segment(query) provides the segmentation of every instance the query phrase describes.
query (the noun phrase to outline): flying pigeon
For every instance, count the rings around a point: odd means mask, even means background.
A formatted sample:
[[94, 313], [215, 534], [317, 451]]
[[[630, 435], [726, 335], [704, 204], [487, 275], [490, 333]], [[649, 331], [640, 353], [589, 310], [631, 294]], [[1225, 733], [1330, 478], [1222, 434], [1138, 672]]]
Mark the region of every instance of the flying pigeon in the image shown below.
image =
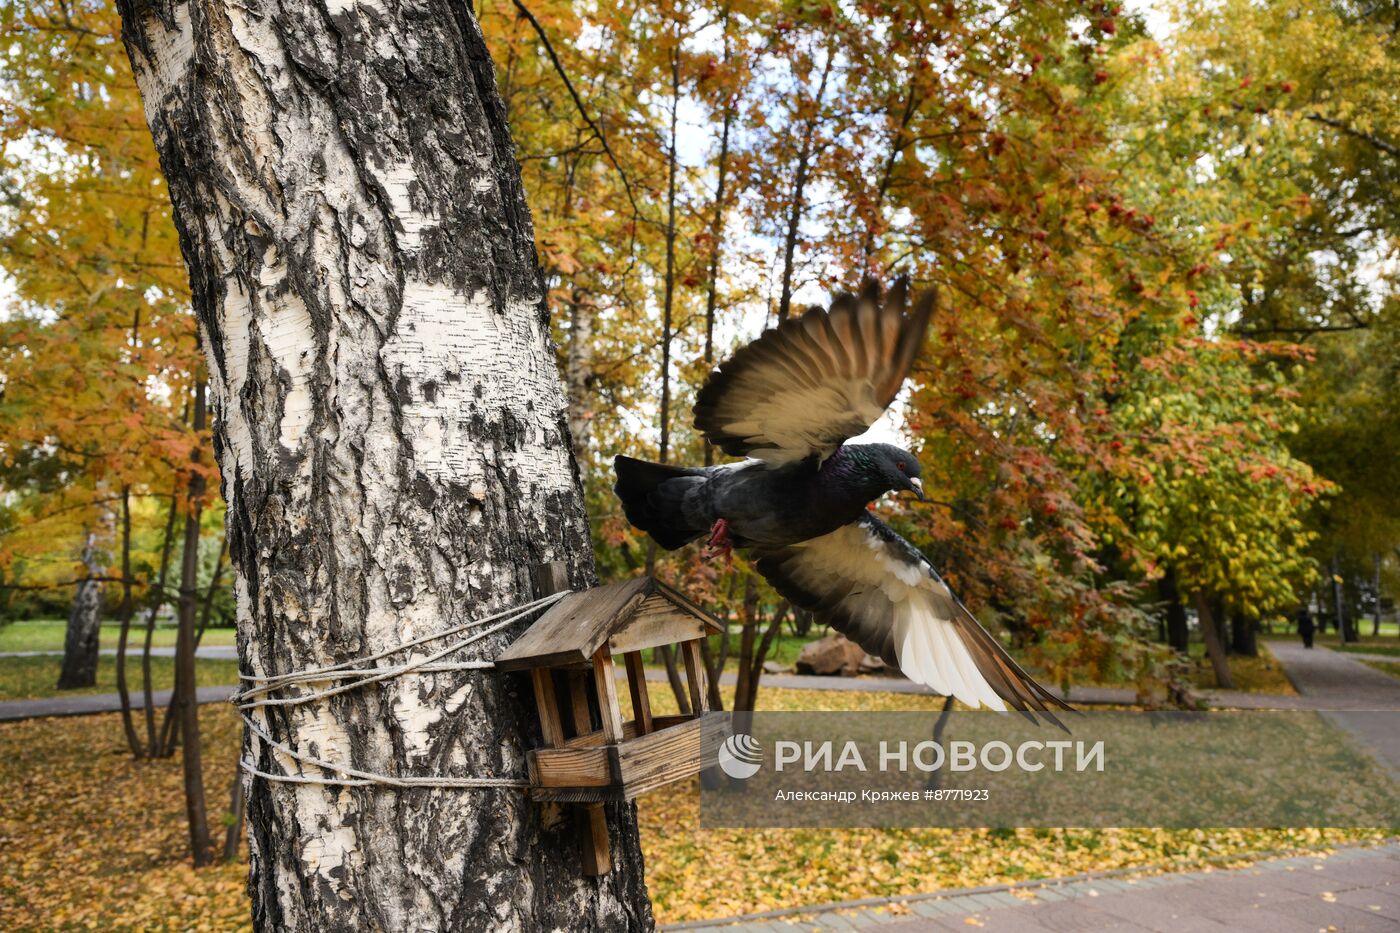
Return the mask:
[[745, 460], [711, 467], [671, 466], [616, 456], [616, 491], [629, 521], [668, 551], [705, 537], [712, 548], [739, 548], [779, 594], [923, 685], [974, 708], [1049, 713], [1049, 707], [1070, 708], [1034, 681], [958, 600], [921, 552], [867, 510], [885, 492], [909, 491], [923, 500], [920, 464], [910, 453], [888, 444], [846, 444], [873, 424], [895, 399], [920, 349], [937, 297], [925, 292], [906, 315], [907, 283], [901, 280], [884, 296], [878, 284], [868, 283], [859, 297], [838, 293], [829, 310], [814, 308], [767, 331], [717, 368], [699, 393], [694, 408], [695, 426], [716, 448]]

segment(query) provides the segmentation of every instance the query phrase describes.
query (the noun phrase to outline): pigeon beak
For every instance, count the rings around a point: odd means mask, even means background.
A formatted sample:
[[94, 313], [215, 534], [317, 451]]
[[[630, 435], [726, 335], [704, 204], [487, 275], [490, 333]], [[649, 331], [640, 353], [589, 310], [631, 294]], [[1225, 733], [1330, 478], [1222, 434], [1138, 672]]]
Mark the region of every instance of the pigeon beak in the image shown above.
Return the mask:
[[916, 477], [910, 477], [908, 481], [910, 487], [920, 501], [926, 501], [923, 489], [923, 485], [920, 479]]

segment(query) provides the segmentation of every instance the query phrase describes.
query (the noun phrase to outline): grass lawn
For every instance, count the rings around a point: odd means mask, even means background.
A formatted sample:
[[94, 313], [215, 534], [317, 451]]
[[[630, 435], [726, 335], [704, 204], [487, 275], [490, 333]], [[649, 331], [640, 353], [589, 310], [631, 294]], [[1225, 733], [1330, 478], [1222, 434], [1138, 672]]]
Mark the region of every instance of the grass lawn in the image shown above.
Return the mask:
[[1395, 677], [1400, 678], [1400, 659], [1394, 662], [1382, 661], [1366, 661], [1360, 662], [1377, 670]]
[[[63, 651], [66, 621], [62, 620], [17, 621], [0, 626], [0, 653], [27, 651]], [[204, 635], [200, 645], [235, 645], [235, 630], [231, 628], [209, 628]], [[100, 648], [116, 650], [120, 627], [104, 621], [100, 635]], [[152, 644], [159, 647], [174, 647], [176, 640], [175, 626], [157, 626]], [[133, 622], [130, 645], [138, 651], [144, 642], [144, 619], [140, 628]]]
[[[1260, 639], [1258, 643], [1259, 655], [1255, 657], [1232, 655], [1228, 656], [1229, 667], [1235, 682], [1234, 689], [1242, 691], [1288, 695], [1296, 695], [1296, 691], [1273, 656], [1264, 640]], [[1216, 688], [1216, 679], [1209, 660], [1206, 656], [1204, 644], [1192, 643], [1190, 647], [1190, 656], [1194, 664], [1191, 679], [1196, 686], [1202, 688]]]
[[[891, 895], [1117, 868], [1163, 866], [1184, 870], [1278, 849], [1317, 849], [1343, 842], [1387, 838], [1380, 830], [1047, 830], [911, 829], [899, 830], [701, 830], [698, 826], [698, 789], [692, 780], [646, 796], [638, 801], [649, 886], [659, 923], [868, 896]], [[245, 861], [196, 872], [187, 865], [180, 761], [135, 762], [126, 754], [116, 715], [0, 724], [0, 783], [10, 791], [0, 796], [0, 830], [7, 856], [0, 859], [0, 930], [249, 930]], [[220, 705], [202, 707], [207, 793], [216, 825], [233, 777], [240, 731], [234, 710]], [[765, 690], [760, 699], [766, 709], [936, 709], [939, 699], [921, 696]], [[652, 699], [659, 712], [669, 708], [666, 690], [655, 689]]]
[[[61, 668], [61, 657], [53, 656], [0, 658], [0, 701], [57, 696], [117, 692], [115, 656], [99, 656], [96, 687], [59, 691], [55, 687]], [[231, 660], [196, 659], [197, 682], [199, 686], [236, 684], [238, 675], [238, 662]], [[173, 687], [174, 659], [167, 657], [152, 657], [153, 690], [167, 689]], [[128, 658], [127, 677], [129, 690], [137, 693], [141, 691], [141, 658]]]
[[1368, 643], [1366, 642], [1342, 645], [1332, 644], [1325, 646], [1334, 650], [1346, 653], [1357, 653], [1393, 656], [1400, 660], [1400, 644], [1390, 641], [1373, 640]]

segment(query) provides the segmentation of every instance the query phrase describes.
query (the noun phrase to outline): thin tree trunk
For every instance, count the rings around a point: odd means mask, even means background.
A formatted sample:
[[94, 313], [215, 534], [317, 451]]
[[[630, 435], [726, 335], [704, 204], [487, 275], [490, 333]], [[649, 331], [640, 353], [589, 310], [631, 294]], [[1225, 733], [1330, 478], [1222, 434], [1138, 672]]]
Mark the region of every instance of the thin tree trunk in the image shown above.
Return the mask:
[[1339, 638], [1341, 643], [1352, 643], [1359, 640], [1355, 620], [1349, 617], [1346, 612], [1339, 557], [1335, 553], [1331, 560], [1331, 581]]
[[164, 743], [157, 732], [152, 673], [152, 643], [157, 618], [163, 602], [170, 558], [173, 547], [174, 527], [179, 501], [178, 493], [172, 488], [171, 501], [163, 534], [159, 571], [155, 587], [148, 593], [149, 611], [146, 622], [142, 661], [144, 713], [147, 735], [147, 757], [159, 757]]
[[752, 665], [758, 620], [758, 590], [753, 574], [746, 574], [743, 604], [743, 612], [737, 670], [734, 711], [752, 711], [746, 704], [751, 692], [748, 686], [753, 676]]
[[[160, 744], [160, 757], [169, 757], [173, 755], [179, 736], [180, 711], [181, 707], [180, 672], [177, 664], [175, 675], [175, 684], [162, 726]], [[222, 576], [227, 547], [227, 535], [221, 537], [221, 546], [209, 586], [205, 590], [200, 611], [198, 623], [193, 640], [193, 652], [197, 652], [211, 617], [213, 597]]]
[[1158, 582], [1159, 597], [1166, 605], [1166, 623], [1168, 644], [1175, 650], [1184, 655], [1189, 652], [1189, 632], [1185, 607], [1182, 601], [1175, 571], [1168, 567]]
[[580, 464], [584, 464], [591, 437], [593, 415], [594, 348], [593, 344], [594, 322], [594, 308], [592, 298], [577, 289], [572, 289], [569, 301], [571, 323], [566, 358], [565, 375], [569, 408], [569, 426], [575, 454]]
[[240, 841], [243, 833], [246, 799], [245, 776], [241, 768], [236, 772], [231, 785], [229, 818], [227, 824], [221, 854], [224, 862], [233, 862], [237, 860]]
[[102, 599], [102, 585], [97, 579], [103, 572], [96, 528], [91, 527], [85, 530], [81, 560], [85, 570], [85, 577], [77, 584], [67, 624], [61, 669], [57, 684], [59, 690], [85, 688], [95, 686], [99, 652]]
[[777, 633], [789, 610], [789, 603], [783, 602], [775, 611], [755, 649], [750, 668], [750, 674], [747, 685], [747, 694], [744, 700], [744, 709], [751, 711], [756, 710], [756, 701], [763, 672], [763, 666]]
[[664, 464], [669, 462], [671, 382], [670, 377], [670, 361], [673, 336], [673, 311], [675, 287], [676, 196], [678, 155], [677, 148], [678, 106], [680, 75], [680, 60], [679, 37], [672, 53], [671, 67], [670, 144], [668, 154], [668, 182], [667, 221], [665, 241], [665, 265], [662, 342], [659, 461]]
[[121, 509], [121, 565], [123, 596], [118, 612], [120, 626], [116, 658], [116, 684], [119, 697], [123, 730], [130, 750], [135, 758], [143, 757], [144, 749], [135, 728], [129, 690], [126, 678], [126, 656], [131, 624], [134, 612], [131, 563], [131, 534], [130, 487], [125, 484], [122, 488]]
[[[175, 702], [179, 712], [185, 797], [191, 851], [195, 867], [202, 867], [213, 863], [212, 841], [209, 830], [201, 760], [202, 752], [198, 718], [197, 687], [195, 672], [195, 629], [197, 618], [197, 579], [201, 513], [206, 481], [198, 469], [201, 453], [197, 447], [193, 455], [195, 466], [189, 475], [182, 558], [177, 641], [175, 664]], [[194, 430], [201, 433], [205, 427], [205, 389], [202, 379], [196, 389], [194, 408]]]
[[[726, 97], [723, 113], [720, 146], [717, 158], [717, 182], [710, 228], [710, 254], [706, 285], [705, 331], [703, 354], [707, 374], [714, 368], [714, 329], [716, 321], [718, 291], [726, 205], [726, 193], [731, 133], [736, 107], [732, 97]], [[730, 29], [731, 7], [726, 3], [722, 17], [723, 63], [728, 66], [731, 56]], [[705, 466], [711, 466], [714, 460], [713, 445], [706, 439], [704, 443], [703, 460]], [[711, 689], [717, 694], [719, 688], [711, 677]]]
[[1231, 627], [1231, 653], [1242, 656], [1258, 657], [1256, 621], [1237, 610], [1230, 613]]
[[1233, 689], [1234, 685], [1218, 620], [1210, 599], [1203, 593], [1198, 591], [1193, 595], [1208, 656], [1213, 668], [1217, 687], [1221, 689]]
[[[937, 745], [942, 745], [947, 725], [954, 707], [955, 700], [954, 696], [946, 696], [932, 730], [931, 741]], [[936, 790], [940, 785], [945, 770], [940, 768], [931, 772], [925, 783], [925, 788], [929, 790]]]
[[[531, 225], [487, 49], [468, 4], [348, 7], [318, 1], [119, 0], [126, 42], [166, 174], [209, 364], [243, 667], [262, 676], [332, 664], [531, 600], [530, 565], [565, 560], [576, 589], [596, 580]], [[294, 784], [254, 777], [246, 801], [253, 926], [261, 931], [651, 929], [633, 805], [606, 805], [614, 869], [601, 879], [583, 877], [572, 824], [545, 825], [540, 810], [515, 788], [478, 790]], [[482, 671], [406, 675], [327, 700], [250, 715], [259, 728], [297, 750], [377, 773], [522, 778], [525, 753], [540, 737], [529, 693], [511, 678]], [[260, 771], [334, 781], [336, 775], [278, 753], [249, 734], [244, 755]], [[525, 627], [524, 621], [463, 651], [469, 658], [490, 658]]]
[[1372, 638], [1380, 635], [1382, 611], [1381, 606], [1382, 597], [1381, 584], [1382, 558], [1379, 552], [1374, 552], [1373, 557], [1373, 583], [1374, 589], [1373, 620]]
[[819, 123], [829, 77], [834, 57], [828, 49], [819, 85], [813, 114], [805, 123], [795, 175], [793, 192], [784, 244], [784, 258], [779, 305], [777, 317], [780, 322], [786, 320], [790, 313], [793, 285], [796, 246], [800, 231], [800, 225], [805, 206], [805, 191], [808, 180], [809, 166], [815, 150], [815, 136]]

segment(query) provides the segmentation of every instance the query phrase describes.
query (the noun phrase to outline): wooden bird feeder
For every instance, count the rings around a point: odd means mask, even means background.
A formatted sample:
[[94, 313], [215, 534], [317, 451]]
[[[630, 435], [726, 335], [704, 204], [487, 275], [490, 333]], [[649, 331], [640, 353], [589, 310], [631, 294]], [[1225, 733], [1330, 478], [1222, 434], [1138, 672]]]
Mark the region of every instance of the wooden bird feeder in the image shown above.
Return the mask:
[[[727, 726], [727, 717], [708, 710], [706, 676], [699, 649], [701, 639], [723, 630], [722, 624], [673, 588], [651, 577], [641, 577], [572, 593], [555, 603], [494, 661], [498, 670], [530, 672], [545, 745], [527, 754], [531, 798], [539, 801], [582, 805], [580, 824], [586, 874], [604, 874], [612, 868], [602, 803], [626, 800], [694, 775], [714, 763], [714, 752]], [[652, 715], [641, 652], [663, 646], [677, 646], [683, 659], [691, 714], [672, 716]], [[549, 564], [536, 569], [536, 591], [543, 596], [566, 587], [563, 564]], [[624, 659], [634, 718], [624, 721], [619, 701], [615, 657]]]

